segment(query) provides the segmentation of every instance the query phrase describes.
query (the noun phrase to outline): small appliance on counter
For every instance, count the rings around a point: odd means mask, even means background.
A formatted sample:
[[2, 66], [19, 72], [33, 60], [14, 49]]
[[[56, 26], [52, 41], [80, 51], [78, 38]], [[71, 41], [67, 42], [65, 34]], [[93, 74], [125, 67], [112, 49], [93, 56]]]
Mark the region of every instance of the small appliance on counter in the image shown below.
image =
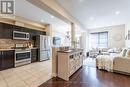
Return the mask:
[[28, 42], [27, 45], [28, 48], [33, 48], [33, 46], [31, 42]]
[[27, 47], [24, 46], [24, 44], [16, 44], [15, 47], [15, 67], [27, 64], [31, 63], [31, 49]]

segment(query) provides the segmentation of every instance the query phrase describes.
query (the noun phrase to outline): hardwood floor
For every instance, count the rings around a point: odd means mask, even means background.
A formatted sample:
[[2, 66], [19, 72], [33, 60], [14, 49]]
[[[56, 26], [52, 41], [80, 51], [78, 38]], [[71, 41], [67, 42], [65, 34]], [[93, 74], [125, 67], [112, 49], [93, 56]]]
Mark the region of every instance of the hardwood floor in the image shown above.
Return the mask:
[[107, 72], [107, 71], [98, 70], [95, 68], [84, 66], [76, 72], [71, 78], [70, 76], [70, 81], [67, 81], [69, 82], [63, 80], [59, 78], [53, 78], [48, 81], [44, 83], [40, 86], [38, 87], [130, 87], [130, 76], [118, 74], [116, 73]]

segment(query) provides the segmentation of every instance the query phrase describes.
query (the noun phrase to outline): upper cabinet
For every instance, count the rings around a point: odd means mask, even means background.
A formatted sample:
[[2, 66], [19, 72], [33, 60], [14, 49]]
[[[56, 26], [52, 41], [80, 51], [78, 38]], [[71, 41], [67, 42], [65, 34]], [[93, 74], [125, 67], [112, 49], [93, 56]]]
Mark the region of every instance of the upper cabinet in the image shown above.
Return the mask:
[[22, 32], [23, 31], [22, 27], [14, 25], [13, 30], [16, 31], [21, 31]]
[[0, 23], [0, 38], [5, 39], [12, 39], [13, 35], [13, 25], [10, 24]]
[[39, 35], [46, 35], [46, 32], [37, 30], [24, 27], [13, 25], [4, 23], [0, 23], [0, 39], [12, 39], [13, 37], [13, 31], [15, 31], [26, 32], [30, 34], [30, 40], [33, 40], [33, 37]]

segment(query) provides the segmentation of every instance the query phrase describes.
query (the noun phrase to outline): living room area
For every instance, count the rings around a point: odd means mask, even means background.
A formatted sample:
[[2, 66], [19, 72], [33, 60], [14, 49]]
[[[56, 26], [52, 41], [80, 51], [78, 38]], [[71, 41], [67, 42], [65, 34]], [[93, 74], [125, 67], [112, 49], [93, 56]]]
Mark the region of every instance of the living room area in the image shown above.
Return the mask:
[[129, 66], [130, 58], [130, 52], [129, 47], [130, 33], [129, 29], [130, 25], [126, 23], [126, 24], [119, 25], [106, 27], [94, 29], [89, 30], [88, 39], [89, 44], [88, 45], [89, 48], [86, 55], [87, 55], [87, 57], [84, 61], [84, 65], [102, 70], [110, 71], [111, 72], [115, 72], [123, 74], [129, 74], [130, 72], [130, 68], [129, 70], [130, 64]]

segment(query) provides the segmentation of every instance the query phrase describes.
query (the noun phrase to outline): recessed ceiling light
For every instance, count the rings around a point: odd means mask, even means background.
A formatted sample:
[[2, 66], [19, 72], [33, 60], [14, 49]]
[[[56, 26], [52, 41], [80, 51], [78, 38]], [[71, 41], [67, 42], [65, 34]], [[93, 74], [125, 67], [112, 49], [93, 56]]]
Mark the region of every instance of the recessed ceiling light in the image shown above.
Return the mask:
[[53, 14], [52, 16], [51, 14], [51, 18], [54, 18]]
[[41, 22], [44, 22], [43, 18], [42, 20], [41, 18]]
[[116, 22], [112, 21], [112, 25], [116, 24], [114, 23]]
[[115, 14], [118, 15], [120, 14], [120, 11], [116, 11]]
[[83, 2], [85, 0], [80, 0], [78, 1]]
[[92, 21], [94, 20], [94, 17], [90, 17], [89, 20]]

